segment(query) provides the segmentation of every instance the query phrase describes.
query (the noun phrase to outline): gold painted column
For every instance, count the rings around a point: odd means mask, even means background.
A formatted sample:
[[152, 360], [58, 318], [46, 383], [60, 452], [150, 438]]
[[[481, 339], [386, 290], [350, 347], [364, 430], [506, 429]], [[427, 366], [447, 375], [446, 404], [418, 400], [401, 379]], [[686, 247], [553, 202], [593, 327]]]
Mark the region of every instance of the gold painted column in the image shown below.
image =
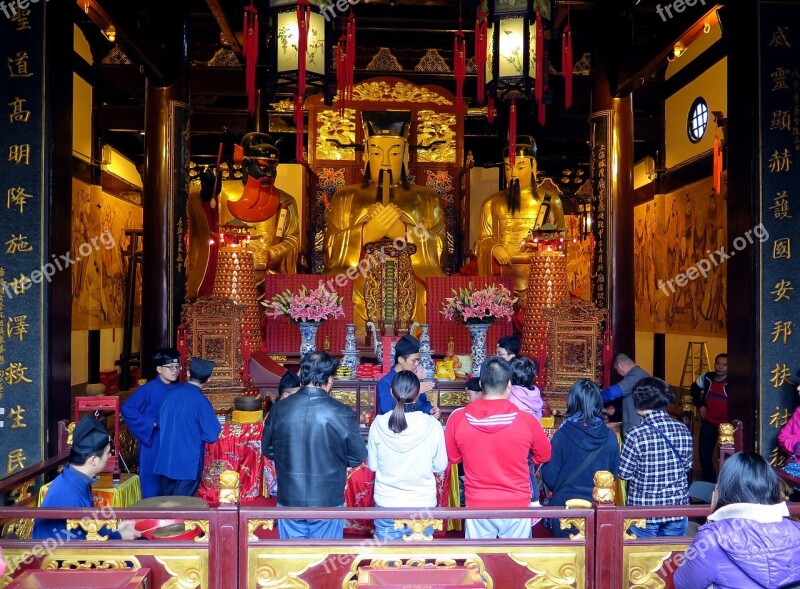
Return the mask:
[[166, 47], [170, 53], [168, 61], [169, 69], [165, 74], [166, 79], [147, 80], [145, 103], [145, 153], [143, 203], [143, 295], [141, 343], [143, 377], [150, 379], [155, 375], [151, 360], [155, 350], [160, 346], [175, 345], [177, 328], [180, 322], [180, 310], [185, 298], [185, 262], [187, 255], [184, 237], [187, 227], [189, 138], [189, 110], [188, 10], [179, 2], [174, 4], [165, 4], [160, 20]]

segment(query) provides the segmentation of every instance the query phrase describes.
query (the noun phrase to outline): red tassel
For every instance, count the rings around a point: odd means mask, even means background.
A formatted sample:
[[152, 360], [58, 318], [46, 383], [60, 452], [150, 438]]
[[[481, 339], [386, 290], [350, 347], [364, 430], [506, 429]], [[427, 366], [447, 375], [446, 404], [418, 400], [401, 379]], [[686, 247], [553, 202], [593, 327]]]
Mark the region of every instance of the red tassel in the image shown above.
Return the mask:
[[345, 57], [346, 75], [345, 79], [346, 99], [350, 102], [352, 99], [356, 51], [356, 22], [352, 12], [348, 15], [347, 32], [347, 40]]
[[572, 40], [571, 27], [568, 21], [562, 36], [562, 73], [565, 83], [565, 108], [570, 109], [572, 105], [573, 93], [573, 73], [572, 69], [573, 65]]
[[516, 127], [517, 117], [515, 99], [512, 97], [509, 116], [509, 164], [512, 171], [512, 176], [514, 175], [514, 171], [516, 155]]
[[543, 99], [544, 61], [544, 37], [540, 11], [540, 7], [537, 7], [536, 16], [536, 61], [535, 84], [535, 97], [537, 102], [541, 104]]
[[295, 95], [294, 108], [294, 121], [296, 128], [296, 159], [298, 163], [304, 163], [305, 161], [303, 154], [304, 128], [303, 96], [299, 93]]
[[494, 98], [489, 96], [487, 107], [487, 119], [489, 124], [494, 124], [495, 115]]
[[611, 370], [612, 362], [613, 338], [611, 330], [607, 329], [604, 331], [603, 350], [603, 379], [604, 383], [603, 388], [611, 387]]
[[453, 69], [456, 82], [456, 109], [459, 114], [462, 112], [462, 106], [463, 86], [465, 78], [466, 68], [466, 48], [463, 31], [459, 30], [454, 39], [454, 64]]
[[248, 97], [248, 113], [252, 115], [255, 111], [256, 87], [256, 67], [258, 60], [258, 11], [251, 2], [250, 6], [244, 8], [244, 17], [243, 30], [244, 38], [242, 54], [246, 60], [246, 90]]
[[483, 105], [485, 97], [485, 68], [487, 60], [488, 13], [479, 8], [477, 15], [475, 27], [475, 59], [477, 71], [477, 102]]
[[713, 148], [713, 175], [712, 179], [713, 183], [713, 192], [719, 196], [721, 193], [721, 181], [723, 162], [721, 143], [719, 139], [718, 131], [715, 132]]
[[306, 67], [307, 45], [310, 17], [310, 11], [309, 0], [298, 0], [297, 9], [298, 37], [298, 77], [297, 82], [298, 92], [301, 96], [305, 93], [306, 77]]

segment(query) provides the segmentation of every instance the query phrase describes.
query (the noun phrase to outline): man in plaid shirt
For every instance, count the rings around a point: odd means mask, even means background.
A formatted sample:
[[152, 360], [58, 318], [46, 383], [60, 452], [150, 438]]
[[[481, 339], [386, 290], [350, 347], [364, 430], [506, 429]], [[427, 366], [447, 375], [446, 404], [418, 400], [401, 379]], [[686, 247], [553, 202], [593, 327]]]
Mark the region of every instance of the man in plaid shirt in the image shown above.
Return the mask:
[[[620, 458], [619, 477], [628, 481], [628, 505], [642, 506], [689, 505], [687, 473], [692, 467], [693, 440], [688, 428], [668, 415], [666, 409], [674, 397], [669, 387], [662, 379], [648, 377], [638, 382], [632, 392], [636, 410], [643, 418], [642, 422], [631, 430], [626, 437]], [[684, 536], [688, 523], [687, 517], [648, 517], [645, 529], [631, 525], [630, 532], [640, 537], [665, 536]]]

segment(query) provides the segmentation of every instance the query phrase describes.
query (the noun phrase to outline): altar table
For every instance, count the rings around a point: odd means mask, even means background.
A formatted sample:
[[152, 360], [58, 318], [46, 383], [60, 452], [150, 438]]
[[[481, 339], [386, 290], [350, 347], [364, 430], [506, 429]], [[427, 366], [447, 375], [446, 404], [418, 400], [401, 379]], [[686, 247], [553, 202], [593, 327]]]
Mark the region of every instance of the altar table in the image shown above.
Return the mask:
[[[141, 500], [141, 486], [139, 476], [134, 474], [121, 474], [119, 483], [114, 485], [110, 474], [104, 473], [97, 482], [92, 485], [92, 492], [95, 507], [100, 508], [109, 506], [122, 508], [129, 507]], [[39, 489], [38, 505], [41, 506], [51, 483], [47, 483]]]

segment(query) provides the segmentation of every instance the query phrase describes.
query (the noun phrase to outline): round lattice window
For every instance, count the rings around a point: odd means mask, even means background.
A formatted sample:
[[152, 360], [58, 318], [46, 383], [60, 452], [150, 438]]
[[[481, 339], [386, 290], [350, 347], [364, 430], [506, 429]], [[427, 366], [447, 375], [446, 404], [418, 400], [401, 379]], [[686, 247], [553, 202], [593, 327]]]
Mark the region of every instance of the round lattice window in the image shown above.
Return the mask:
[[708, 124], [708, 119], [709, 113], [707, 103], [702, 97], [698, 97], [693, 103], [689, 111], [687, 123], [687, 129], [689, 140], [693, 143], [699, 142], [703, 137], [706, 131]]

